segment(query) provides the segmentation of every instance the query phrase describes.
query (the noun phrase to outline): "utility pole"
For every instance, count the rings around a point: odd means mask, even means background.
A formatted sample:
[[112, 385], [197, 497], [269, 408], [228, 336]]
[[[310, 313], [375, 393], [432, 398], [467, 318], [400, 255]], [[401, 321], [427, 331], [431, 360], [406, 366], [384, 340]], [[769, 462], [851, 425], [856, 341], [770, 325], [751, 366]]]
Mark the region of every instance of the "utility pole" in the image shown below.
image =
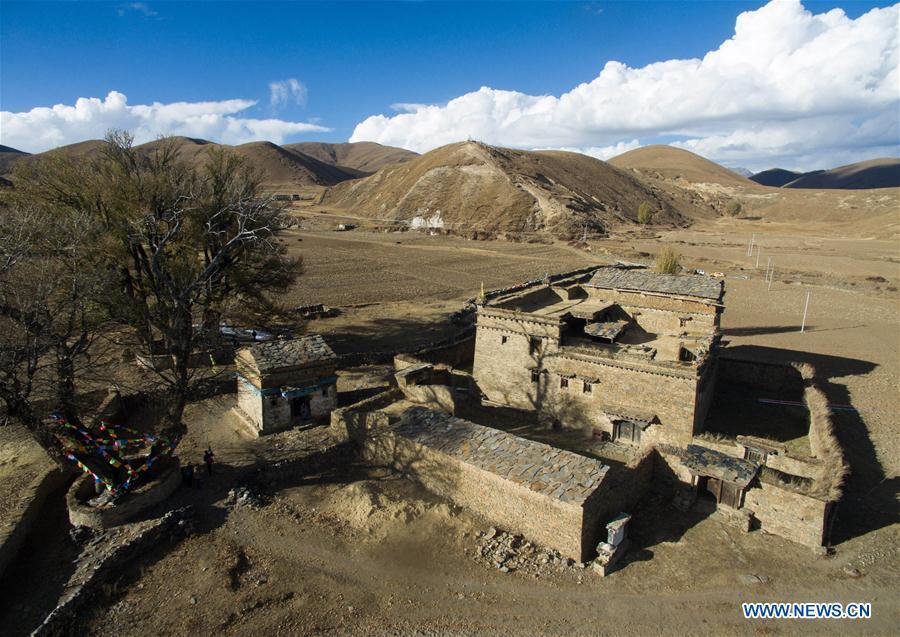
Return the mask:
[[804, 311], [800, 330], [802, 334], [805, 330], [805, 326], [810, 297], [811, 292], [808, 289], [807, 293], [804, 310]]
[[771, 265], [772, 259], [771, 257], [768, 257], [766, 268], [765, 281], [768, 282], [770, 269]]
[[752, 256], [752, 254], [755, 238], [755, 234], [756, 233], [752, 234], [750, 243], [748, 249], [747, 256]]
[[760, 247], [761, 246], [757, 245], [757, 256], [755, 268], [758, 270], [761, 253]]
[[767, 286], [767, 291], [771, 290], [772, 283], [774, 279], [774, 264], [773, 264], [769, 278], [768, 287]]

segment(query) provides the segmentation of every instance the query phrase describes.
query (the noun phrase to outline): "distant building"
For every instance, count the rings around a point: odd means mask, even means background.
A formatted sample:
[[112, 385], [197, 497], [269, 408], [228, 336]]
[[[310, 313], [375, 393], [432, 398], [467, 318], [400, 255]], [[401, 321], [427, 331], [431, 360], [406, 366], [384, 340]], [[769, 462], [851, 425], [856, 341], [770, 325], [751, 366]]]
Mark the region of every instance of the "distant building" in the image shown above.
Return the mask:
[[240, 350], [236, 356], [238, 391], [236, 411], [257, 435], [272, 433], [327, 417], [337, 404], [336, 375], [337, 356], [319, 335], [310, 335], [299, 338], [258, 343]]

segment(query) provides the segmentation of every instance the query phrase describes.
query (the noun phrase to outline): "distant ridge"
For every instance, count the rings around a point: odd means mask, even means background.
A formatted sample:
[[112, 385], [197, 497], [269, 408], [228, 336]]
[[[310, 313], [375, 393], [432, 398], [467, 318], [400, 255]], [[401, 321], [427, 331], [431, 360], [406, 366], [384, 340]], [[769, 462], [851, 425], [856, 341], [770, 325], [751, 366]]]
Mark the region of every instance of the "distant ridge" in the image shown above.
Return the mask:
[[[242, 157], [251, 165], [262, 171], [266, 185], [272, 187], [283, 188], [313, 186], [329, 186], [368, 174], [358, 170], [330, 164], [296, 150], [267, 142], [253, 142], [237, 146], [229, 146], [201, 139], [185, 137], [172, 137], [181, 159], [196, 165], [202, 163], [209, 150], [215, 148], [229, 148]], [[88, 140], [32, 155], [13, 149], [0, 151], [0, 175], [9, 174], [16, 162], [29, 157], [38, 158], [54, 153], [59, 153], [80, 157], [101, 151], [107, 142], [100, 140]], [[161, 143], [156, 140], [135, 146], [138, 151], [151, 152]]]
[[801, 175], [796, 179], [784, 185], [785, 188], [809, 189], [874, 189], [900, 187], [900, 158], [881, 158], [856, 163], [824, 171], [818, 171]]
[[762, 185], [774, 187], [781, 187], [800, 177], [805, 174], [779, 168], [773, 168], [755, 174], [749, 177], [750, 180]]
[[417, 157], [418, 153], [399, 148], [383, 145], [373, 142], [334, 143], [318, 142], [303, 142], [284, 145], [286, 149], [297, 151], [331, 165], [346, 169], [350, 169], [365, 174], [371, 174], [388, 165], [404, 162]]

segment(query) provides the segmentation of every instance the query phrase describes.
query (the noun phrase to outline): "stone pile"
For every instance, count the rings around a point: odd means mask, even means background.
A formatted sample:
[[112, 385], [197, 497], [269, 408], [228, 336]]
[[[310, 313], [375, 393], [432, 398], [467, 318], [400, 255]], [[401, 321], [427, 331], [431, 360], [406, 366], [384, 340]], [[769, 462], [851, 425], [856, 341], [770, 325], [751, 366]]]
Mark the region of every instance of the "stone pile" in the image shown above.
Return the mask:
[[227, 506], [246, 506], [254, 510], [258, 509], [266, 504], [266, 499], [262, 494], [248, 486], [242, 485], [231, 489], [228, 493], [226, 499]]
[[476, 533], [476, 545], [474, 549], [467, 549], [477, 562], [505, 573], [518, 572], [536, 577], [567, 573], [578, 577], [580, 583], [585, 565], [563, 556], [557, 551], [538, 546], [520, 536], [492, 527], [485, 532]]

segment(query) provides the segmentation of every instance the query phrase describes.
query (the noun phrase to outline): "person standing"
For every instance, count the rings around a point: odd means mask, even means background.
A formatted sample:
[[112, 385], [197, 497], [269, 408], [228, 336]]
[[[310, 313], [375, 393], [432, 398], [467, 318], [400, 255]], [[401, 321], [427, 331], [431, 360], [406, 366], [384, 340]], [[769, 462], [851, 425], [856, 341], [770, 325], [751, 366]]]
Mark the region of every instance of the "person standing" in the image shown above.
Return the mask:
[[194, 465], [189, 463], [185, 466], [182, 469], [183, 483], [188, 487], [192, 487], [194, 478]]
[[214, 460], [214, 454], [210, 446], [204, 453], [203, 459], [207, 467], [208, 475], [212, 476], [212, 468]]

